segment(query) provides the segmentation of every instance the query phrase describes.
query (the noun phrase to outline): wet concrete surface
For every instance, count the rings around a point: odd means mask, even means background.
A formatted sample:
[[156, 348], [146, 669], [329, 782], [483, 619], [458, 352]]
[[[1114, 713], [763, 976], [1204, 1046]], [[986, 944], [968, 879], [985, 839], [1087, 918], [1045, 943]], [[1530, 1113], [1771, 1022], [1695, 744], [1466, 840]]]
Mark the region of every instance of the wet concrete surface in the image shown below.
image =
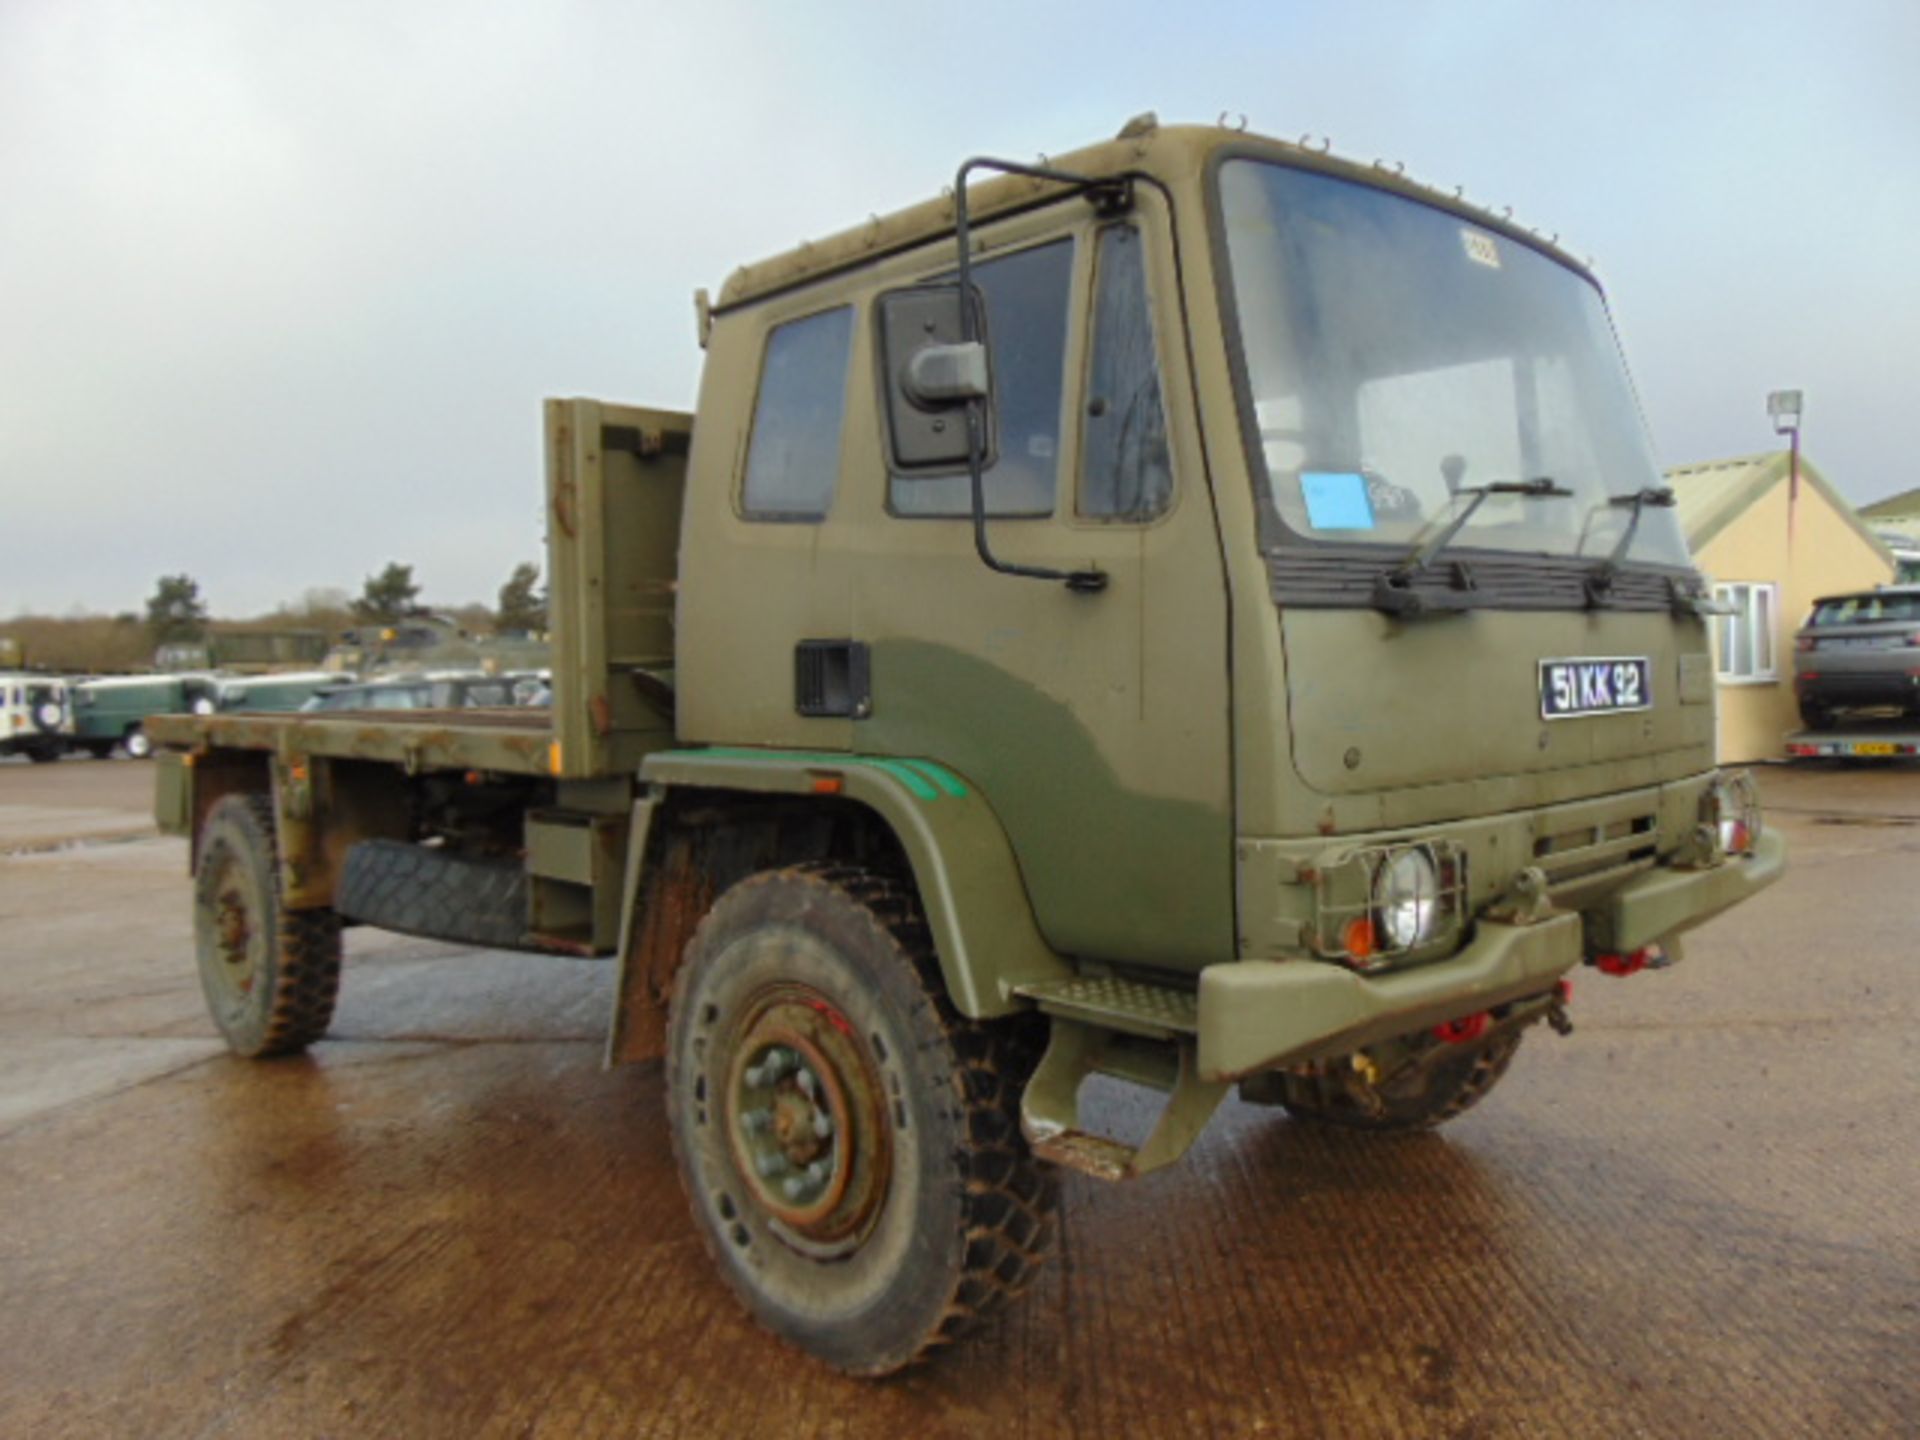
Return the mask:
[[[1624, 980], [1578, 978], [1571, 1040], [1534, 1031], [1499, 1091], [1443, 1133], [1396, 1139], [1327, 1134], [1233, 1101], [1181, 1167], [1125, 1188], [1067, 1179], [1061, 1248], [1023, 1304], [968, 1345], [890, 1383], [849, 1382], [778, 1346], [739, 1313], [693, 1238], [668, 1153], [658, 1067], [598, 1068], [611, 975], [593, 964], [473, 952], [356, 931], [334, 1034], [302, 1059], [253, 1065], [226, 1057], [204, 1019], [190, 957], [183, 844], [156, 837], [64, 848], [46, 810], [74, 813], [74, 839], [142, 829], [149, 769], [129, 761], [0, 768], [0, 1436], [609, 1435], [934, 1436], [1913, 1436], [1920, 1413], [1920, 1076], [1911, 1043], [1920, 1002], [1920, 768], [1768, 771], [1762, 786], [1796, 853], [1786, 881], [1692, 939], [1685, 965]], [[1138, 1124], [1146, 1107], [1109, 1094], [1116, 1120]]]

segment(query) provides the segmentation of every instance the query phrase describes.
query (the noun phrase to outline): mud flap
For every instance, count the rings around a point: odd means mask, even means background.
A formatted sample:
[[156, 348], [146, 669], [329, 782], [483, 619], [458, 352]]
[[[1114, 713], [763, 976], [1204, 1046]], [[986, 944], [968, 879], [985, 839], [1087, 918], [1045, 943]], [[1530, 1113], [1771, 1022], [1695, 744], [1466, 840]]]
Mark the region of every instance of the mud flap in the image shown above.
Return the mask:
[[[1137, 1177], [1178, 1161], [1209, 1122], [1230, 1087], [1228, 1082], [1199, 1079], [1196, 1044], [1189, 1038], [1171, 1044], [1170, 1095], [1148, 1138], [1137, 1147], [1080, 1128], [1078, 1094], [1087, 1075], [1103, 1070], [1103, 1052], [1112, 1037], [1109, 1031], [1054, 1016], [1048, 1046], [1022, 1097], [1021, 1127], [1036, 1157], [1113, 1182]], [[1147, 1082], [1136, 1067], [1129, 1066], [1121, 1078]]]

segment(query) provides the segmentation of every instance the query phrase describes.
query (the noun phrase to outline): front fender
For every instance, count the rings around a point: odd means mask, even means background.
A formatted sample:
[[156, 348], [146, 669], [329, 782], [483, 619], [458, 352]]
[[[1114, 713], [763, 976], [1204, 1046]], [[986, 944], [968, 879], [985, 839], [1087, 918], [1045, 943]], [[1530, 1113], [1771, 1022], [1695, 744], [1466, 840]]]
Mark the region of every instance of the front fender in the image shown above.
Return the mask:
[[[871, 809], [896, 836], [909, 861], [951, 1001], [961, 1013], [975, 1019], [1002, 1016], [1027, 1007], [1014, 994], [1018, 986], [1070, 978], [1073, 970], [1041, 937], [1009, 840], [996, 815], [976, 787], [938, 762], [863, 755], [726, 748], [654, 752], [642, 762], [640, 777], [658, 792], [673, 787], [804, 796], [831, 793]], [[627, 896], [626, 914], [638, 896]]]

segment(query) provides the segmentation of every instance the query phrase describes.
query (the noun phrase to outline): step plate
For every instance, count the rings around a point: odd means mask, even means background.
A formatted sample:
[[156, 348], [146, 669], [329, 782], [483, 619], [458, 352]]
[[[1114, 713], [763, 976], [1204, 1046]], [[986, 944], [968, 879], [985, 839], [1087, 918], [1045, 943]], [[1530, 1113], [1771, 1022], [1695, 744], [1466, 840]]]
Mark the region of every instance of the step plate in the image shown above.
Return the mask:
[[1069, 980], [1044, 982], [1020, 987], [1015, 992], [1036, 1002], [1046, 1012], [1149, 1037], [1170, 1038], [1197, 1032], [1197, 994], [1116, 977], [1080, 977]]

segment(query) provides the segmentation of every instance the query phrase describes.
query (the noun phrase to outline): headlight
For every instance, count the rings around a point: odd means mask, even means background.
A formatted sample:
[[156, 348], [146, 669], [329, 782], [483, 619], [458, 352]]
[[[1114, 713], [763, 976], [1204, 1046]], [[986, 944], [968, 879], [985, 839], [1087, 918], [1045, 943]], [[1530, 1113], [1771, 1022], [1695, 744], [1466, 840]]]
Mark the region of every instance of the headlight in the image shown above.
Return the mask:
[[1415, 948], [1433, 936], [1441, 911], [1441, 882], [1435, 858], [1424, 846], [1395, 849], [1385, 856], [1374, 878], [1373, 908], [1386, 950], [1399, 951]]

